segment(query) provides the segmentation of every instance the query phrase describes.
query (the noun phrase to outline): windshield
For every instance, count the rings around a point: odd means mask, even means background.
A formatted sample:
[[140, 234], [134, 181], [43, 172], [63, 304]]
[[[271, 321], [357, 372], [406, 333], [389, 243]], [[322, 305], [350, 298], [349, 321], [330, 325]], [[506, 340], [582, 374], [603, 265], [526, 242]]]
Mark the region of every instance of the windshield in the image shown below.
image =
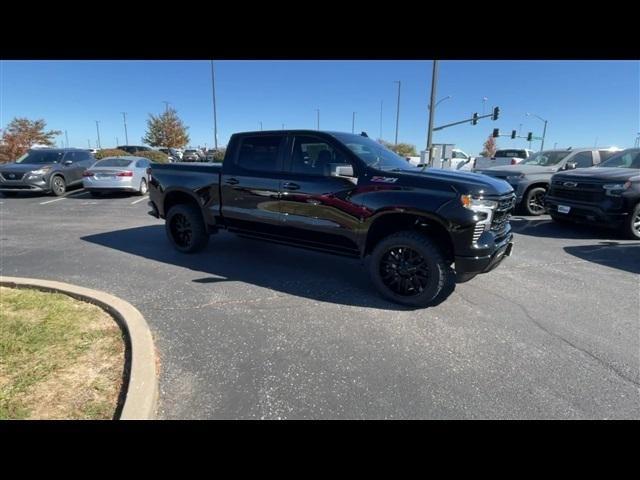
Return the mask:
[[129, 166], [132, 162], [131, 160], [119, 158], [110, 158], [104, 159], [99, 161], [94, 164], [94, 167], [125, 167]]
[[28, 152], [17, 160], [16, 163], [27, 164], [48, 164], [59, 163], [62, 159], [64, 155], [64, 152], [56, 151], [34, 150]]
[[404, 158], [398, 155], [385, 147], [381, 144], [367, 137], [351, 134], [331, 134], [349, 148], [352, 152], [362, 160], [370, 167], [376, 168], [382, 170], [400, 169], [405, 170], [415, 169], [416, 167], [411, 164]]
[[613, 156], [604, 162], [600, 163], [597, 167], [607, 167], [630, 168], [640, 168], [640, 149], [634, 149], [621, 152], [618, 154]]
[[558, 164], [560, 162], [572, 152], [569, 151], [553, 151], [549, 152], [539, 152], [534, 154], [527, 159], [522, 161], [519, 165], [530, 165], [549, 166]]

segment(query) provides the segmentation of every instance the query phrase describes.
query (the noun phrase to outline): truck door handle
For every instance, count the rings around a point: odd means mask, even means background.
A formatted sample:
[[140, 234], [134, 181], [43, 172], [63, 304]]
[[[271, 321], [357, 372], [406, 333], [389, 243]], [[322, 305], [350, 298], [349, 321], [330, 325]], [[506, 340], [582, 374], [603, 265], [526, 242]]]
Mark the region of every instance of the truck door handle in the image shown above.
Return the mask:
[[240, 181], [235, 178], [229, 178], [224, 182], [230, 185], [235, 185], [239, 183], [239, 182]]
[[283, 188], [289, 190], [297, 190], [301, 187], [297, 184], [292, 182], [286, 182], [283, 184]]

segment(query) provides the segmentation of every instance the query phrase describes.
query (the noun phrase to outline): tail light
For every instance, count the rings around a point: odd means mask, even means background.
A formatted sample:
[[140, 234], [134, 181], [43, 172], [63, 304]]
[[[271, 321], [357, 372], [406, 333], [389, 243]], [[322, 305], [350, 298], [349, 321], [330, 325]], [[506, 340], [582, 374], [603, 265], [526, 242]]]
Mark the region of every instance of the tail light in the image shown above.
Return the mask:
[[90, 177], [94, 176], [94, 172], [88, 170], [83, 172], [83, 177]]
[[517, 162], [515, 158], [512, 158], [510, 164], [513, 165], [517, 164]]
[[123, 172], [119, 172], [115, 175], [117, 176], [120, 177], [131, 177], [133, 176], [133, 172], [131, 171], [124, 171]]

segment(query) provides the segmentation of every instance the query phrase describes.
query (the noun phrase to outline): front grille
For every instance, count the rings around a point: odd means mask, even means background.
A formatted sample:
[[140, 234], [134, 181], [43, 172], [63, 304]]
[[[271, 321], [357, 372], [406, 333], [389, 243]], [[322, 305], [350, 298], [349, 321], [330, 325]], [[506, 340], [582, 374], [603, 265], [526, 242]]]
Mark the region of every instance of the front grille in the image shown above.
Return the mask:
[[589, 203], [598, 203], [604, 200], [605, 196], [605, 192], [601, 189], [597, 190], [587, 190], [569, 189], [559, 188], [555, 186], [552, 186], [549, 192], [549, 197], [554, 197], [567, 199]]
[[21, 180], [25, 174], [24, 172], [2, 172], [0, 174], [5, 180], [12, 181]]
[[511, 194], [506, 196], [505, 196], [498, 199], [498, 206], [494, 213], [491, 225], [490, 230], [498, 234], [504, 233], [507, 227], [512, 212], [515, 205], [515, 194]]

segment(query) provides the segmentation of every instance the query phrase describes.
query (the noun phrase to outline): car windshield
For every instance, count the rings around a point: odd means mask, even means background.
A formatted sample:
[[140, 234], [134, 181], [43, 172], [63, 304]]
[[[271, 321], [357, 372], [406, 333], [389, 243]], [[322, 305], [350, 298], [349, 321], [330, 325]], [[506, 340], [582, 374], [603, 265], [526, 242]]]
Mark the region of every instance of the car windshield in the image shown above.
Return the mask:
[[348, 147], [351, 151], [368, 165], [368, 166], [382, 170], [391, 170], [396, 169], [407, 170], [417, 168], [411, 164], [404, 158], [398, 155], [381, 144], [367, 137], [353, 134], [341, 134], [331, 134]]
[[110, 158], [104, 159], [99, 161], [94, 164], [94, 167], [125, 167], [129, 166], [132, 162], [131, 160], [120, 158]]
[[565, 158], [572, 152], [569, 151], [553, 151], [549, 152], [539, 152], [534, 154], [527, 159], [522, 161], [519, 165], [530, 165], [549, 166], [557, 164]]
[[633, 168], [640, 168], [640, 149], [632, 149], [621, 152], [618, 154], [613, 156], [604, 162], [600, 163], [597, 167], [604, 167]]
[[64, 155], [64, 152], [57, 151], [33, 150], [28, 152], [17, 160], [16, 163], [27, 164], [50, 164], [59, 163], [62, 159]]

